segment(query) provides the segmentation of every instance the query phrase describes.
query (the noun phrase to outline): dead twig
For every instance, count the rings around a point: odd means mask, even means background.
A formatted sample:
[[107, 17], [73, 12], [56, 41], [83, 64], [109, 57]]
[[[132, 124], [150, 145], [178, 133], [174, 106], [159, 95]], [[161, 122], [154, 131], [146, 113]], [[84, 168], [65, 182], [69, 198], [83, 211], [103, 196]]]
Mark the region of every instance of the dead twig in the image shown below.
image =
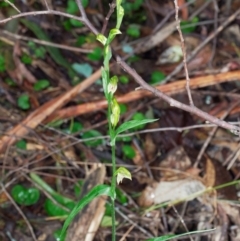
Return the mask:
[[183, 55], [183, 62], [185, 74], [186, 80], [186, 88], [189, 100], [189, 102], [190, 106], [194, 106], [194, 105], [191, 93], [190, 86], [190, 80], [187, 65], [186, 51], [185, 47], [184, 40], [180, 25], [180, 21], [178, 16], [179, 8], [177, 0], [174, 0], [175, 8], [175, 13], [176, 11], [175, 17], [177, 24], [177, 29], [180, 37], [181, 43], [181, 47]]
[[101, 32], [101, 34], [104, 34], [105, 32], [110, 18], [113, 13], [116, 6], [116, 0], [113, 1], [113, 2], [109, 4], [110, 8], [109, 7], [109, 11], [106, 17], [105, 17], [103, 26]]

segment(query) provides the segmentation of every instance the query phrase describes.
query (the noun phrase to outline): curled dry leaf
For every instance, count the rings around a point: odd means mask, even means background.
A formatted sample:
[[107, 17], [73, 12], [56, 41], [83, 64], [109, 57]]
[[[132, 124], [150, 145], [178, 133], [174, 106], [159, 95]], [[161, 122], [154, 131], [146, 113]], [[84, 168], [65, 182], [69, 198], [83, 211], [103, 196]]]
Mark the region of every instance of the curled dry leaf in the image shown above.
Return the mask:
[[205, 185], [200, 181], [199, 180], [195, 180], [191, 178], [186, 179], [168, 182], [163, 181], [153, 185], [152, 187], [148, 186], [142, 193], [142, 194], [139, 198], [138, 202], [140, 206], [150, 206], [154, 204], [158, 204], [169, 201], [172, 202], [176, 202], [182, 200], [191, 200], [197, 197], [200, 193], [205, 191], [206, 189]]

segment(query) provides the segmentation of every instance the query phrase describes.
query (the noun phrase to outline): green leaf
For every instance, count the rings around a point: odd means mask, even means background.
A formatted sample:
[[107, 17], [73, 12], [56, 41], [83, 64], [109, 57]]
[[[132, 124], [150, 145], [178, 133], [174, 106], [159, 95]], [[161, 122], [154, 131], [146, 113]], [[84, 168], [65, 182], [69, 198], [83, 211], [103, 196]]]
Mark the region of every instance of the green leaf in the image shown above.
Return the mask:
[[24, 53], [21, 57], [21, 60], [24, 64], [29, 65], [32, 63], [32, 58], [28, 55]]
[[16, 142], [16, 144], [15, 144], [17, 148], [24, 150], [26, 150], [27, 146], [27, 142], [26, 141], [22, 139], [23, 140], [18, 140], [20, 141]]
[[[132, 116], [132, 120], [138, 120], [138, 121], [147, 119], [145, 115], [144, 114], [140, 112], [138, 112], [134, 113], [134, 115]], [[140, 130], [144, 128], [146, 124], [141, 124], [143, 125], [139, 125], [135, 127], [134, 128], [135, 132], [137, 130]]]
[[40, 80], [35, 83], [33, 87], [35, 91], [40, 91], [46, 89], [48, 86], [49, 88], [50, 82], [48, 80], [42, 79], [44, 80]]
[[77, 37], [76, 44], [76, 46], [80, 46], [79, 47], [83, 45], [85, 42], [86, 44], [86, 36], [80, 35], [82, 36]]
[[127, 29], [127, 34], [132, 37], [137, 38], [140, 36], [140, 26], [135, 24], [131, 24], [133, 25], [129, 25]]
[[5, 60], [4, 56], [0, 55], [0, 72], [4, 72], [6, 70], [5, 65]]
[[83, 127], [82, 123], [81, 123], [77, 121], [73, 121], [75, 122], [71, 122], [69, 128], [65, 129], [64, 128], [64, 132], [69, 133], [67, 134], [72, 134], [80, 131], [84, 128]]
[[[96, 130], [91, 130], [86, 132], [82, 135], [82, 139], [86, 139], [95, 137], [99, 137], [103, 135], [98, 131]], [[103, 144], [103, 140], [101, 139], [97, 139], [99, 140], [92, 140], [84, 141], [85, 144], [90, 147], [96, 147], [102, 144]]]
[[73, 69], [78, 73], [87, 78], [88, 77], [92, 74], [93, 70], [92, 66], [87, 63], [83, 64], [74, 63], [72, 66]]
[[88, 54], [87, 56], [89, 60], [96, 61], [100, 60], [102, 57], [102, 51], [103, 53], [102, 48], [98, 47], [97, 47], [95, 48], [94, 48], [93, 52]]
[[[54, 237], [56, 241], [60, 241], [60, 239], [61, 229], [58, 229], [54, 231], [53, 234]], [[66, 234], [63, 238], [64, 241], [65, 239]]]
[[123, 153], [125, 157], [129, 159], [133, 159], [136, 155], [136, 153], [133, 147], [129, 145], [124, 145], [122, 148]]
[[150, 82], [150, 84], [157, 84], [162, 82], [166, 77], [166, 76], [163, 72], [159, 71], [154, 71], [153, 73], [152, 71]]
[[34, 204], [39, 200], [40, 194], [39, 190], [35, 188], [26, 188], [21, 185], [16, 185], [12, 188], [11, 193], [11, 194], [13, 198], [18, 204], [26, 206], [29, 206]]
[[24, 94], [20, 96], [17, 101], [18, 107], [19, 107], [23, 110], [28, 110], [30, 107], [29, 96], [26, 94]]
[[135, 127], [141, 125], [153, 122], [159, 120], [157, 119], [146, 119], [144, 120], [131, 120], [124, 123], [119, 126], [116, 131], [116, 135], [117, 135], [125, 131]]
[[116, 197], [117, 199], [122, 205], [127, 204], [128, 200], [127, 196], [123, 193], [121, 189], [117, 188], [116, 189]]
[[119, 77], [119, 81], [123, 84], [128, 84], [129, 82], [129, 78], [127, 76], [123, 75]]
[[[51, 46], [47, 46], [45, 47], [48, 52], [53, 60], [58, 64], [61, 66], [62, 66], [68, 70], [68, 74], [71, 76], [76, 76], [76, 74], [73, 70], [71, 66], [67, 60], [61, 53], [58, 48], [52, 47]], [[50, 42], [51, 42], [51, 40], [48, 36], [42, 29], [40, 26], [32, 21], [26, 20], [28, 19], [21, 19], [21, 22], [36, 35], [38, 39], [43, 40]]]
[[[63, 203], [58, 202], [58, 200], [55, 200], [56, 203], [54, 203], [51, 199], [47, 198], [44, 203], [44, 208], [46, 212], [49, 216], [64, 216], [69, 214], [70, 212], [75, 206], [76, 205], [75, 202], [71, 202]], [[68, 211], [64, 209], [59, 205], [55, 204], [58, 203], [69, 209], [69, 211]]]
[[125, 131], [135, 127], [143, 125], [149, 123], [159, 120], [157, 119], [146, 119], [144, 120], [133, 120], [126, 122], [122, 124], [116, 129], [114, 138], [113, 139], [111, 142], [111, 144], [112, 146], [115, 142], [115, 138], [116, 140], [117, 135]]
[[117, 183], [120, 184], [118, 183], [122, 182], [123, 178], [126, 178], [132, 180], [131, 173], [124, 167], [119, 167], [114, 174], [117, 178]]
[[79, 27], [79, 28], [84, 26], [84, 24], [80, 21], [76, 19], [72, 19], [72, 18], [69, 20], [73, 27]]
[[111, 191], [111, 187], [107, 185], [100, 185], [96, 186], [92, 189], [90, 191], [87, 195], [84, 196], [74, 208], [69, 215], [65, 221], [61, 232], [60, 239], [62, 241], [63, 239], [63, 237], [69, 225], [76, 215], [90, 202], [95, 198], [99, 196], [103, 196], [104, 195], [114, 198], [114, 197]]
[[112, 227], [112, 217], [110, 216], [105, 216], [107, 215], [103, 216], [102, 220], [100, 225], [102, 226], [100, 227]]
[[[0, 7], [6, 7], [10, 6], [8, 2], [2, 1], [0, 3]], [[14, 0], [9, 0], [9, 2], [14, 3]]]
[[120, 109], [120, 113], [121, 115], [126, 113], [127, 111], [127, 105], [125, 104], [121, 104], [123, 103], [119, 104]]
[[[78, 5], [77, 4], [75, 0], [68, 0], [67, 5], [67, 13], [72, 14], [78, 13], [79, 11]], [[82, 4], [84, 8], [87, 7], [88, 3], [88, 0], [81, 0]]]
[[198, 21], [199, 23], [199, 19], [198, 17], [194, 17], [191, 21], [182, 20], [180, 24], [181, 29], [184, 34], [186, 34], [194, 32], [194, 31], [196, 28]]
[[36, 58], [39, 58], [44, 59], [45, 58], [46, 50], [43, 46], [39, 47], [35, 49], [35, 54]]

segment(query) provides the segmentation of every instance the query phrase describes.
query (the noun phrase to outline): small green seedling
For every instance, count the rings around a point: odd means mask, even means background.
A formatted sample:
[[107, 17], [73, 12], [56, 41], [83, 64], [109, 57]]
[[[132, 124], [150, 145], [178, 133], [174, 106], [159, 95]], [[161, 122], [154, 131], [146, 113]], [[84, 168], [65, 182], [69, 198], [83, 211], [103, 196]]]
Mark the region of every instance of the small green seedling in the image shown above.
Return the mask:
[[182, 32], [182, 33], [186, 34], [194, 32], [195, 28], [196, 29], [198, 21], [199, 23], [199, 19], [198, 17], [194, 17], [191, 21], [182, 20], [180, 24], [180, 25]]
[[29, 40], [28, 45], [31, 50], [32, 51], [33, 51], [36, 58], [40, 58], [43, 59], [45, 58], [46, 50], [43, 46], [39, 46], [39, 48], [34, 42], [30, 41]]
[[123, 84], [128, 84], [129, 82], [129, 78], [127, 76], [123, 75], [119, 77], [119, 81]]
[[157, 84], [161, 83], [166, 77], [166, 76], [163, 72], [159, 71], [154, 71], [153, 73], [152, 71], [150, 82], [150, 84], [154, 85]]
[[131, 145], [123, 145], [122, 149], [124, 157], [125, 157], [132, 160], [136, 155], [136, 153], [134, 149]]
[[127, 30], [127, 34], [131, 37], [138, 38], [140, 35], [140, 26], [135, 24], [132, 24], [128, 26]]
[[23, 139], [18, 141], [17, 141], [15, 145], [16, 145], [16, 147], [20, 149], [25, 150], [27, 149], [27, 142]]
[[89, 60], [95, 61], [99, 61], [102, 57], [102, 49], [100, 47], [96, 47], [93, 51], [93, 52], [88, 54], [87, 56]]
[[26, 188], [23, 186], [18, 184], [13, 187], [11, 191], [11, 194], [14, 200], [20, 205], [29, 206], [34, 204], [37, 203], [40, 197], [40, 193], [38, 189], [34, 188]]
[[[67, 13], [74, 15], [78, 13], [78, 7], [76, 1], [72, 0], [68, 0], [67, 5], [67, 10], [66, 8]], [[83, 23], [75, 19], [71, 19], [73, 18], [70, 19], [66, 21], [71, 24], [74, 27], [80, 27], [84, 26]], [[82, 0], [82, 4], [84, 8], [88, 5], [88, 0]], [[70, 27], [69, 25], [68, 27]]]
[[[95, 130], [92, 130], [88, 131], [84, 133], [83, 133], [82, 137], [83, 141], [85, 139], [97, 137], [101, 137], [102, 135], [99, 131]], [[88, 140], [84, 141], [85, 145], [89, 146], [90, 147], [96, 147], [103, 144], [103, 140], [101, 139], [96, 140], [92, 139], [94, 140]]]
[[76, 43], [76, 46], [80, 47], [84, 44], [86, 43], [86, 39], [87, 37], [83, 35], [79, 36], [78, 36], [75, 45]]
[[77, 121], [71, 121], [71, 122], [68, 128], [64, 129], [63, 131], [68, 134], [73, 134], [82, 130], [83, 128], [83, 124]]
[[32, 58], [28, 55], [24, 53], [21, 57], [22, 64], [23, 63], [27, 65], [30, 65], [32, 62]]
[[40, 91], [45, 89], [49, 87], [50, 86], [50, 82], [48, 80], [44, 79], [43, 79], [41, 80], [40, 80], [35, 83], [34, 84], [33, 89], [36, 91]]
[[29, 96], [27, 94], [23, 94], [18, 98], [17, 103], [18, 107], [22, 109], [23, 110], [28, 110], [30, 107], [30, 103]]

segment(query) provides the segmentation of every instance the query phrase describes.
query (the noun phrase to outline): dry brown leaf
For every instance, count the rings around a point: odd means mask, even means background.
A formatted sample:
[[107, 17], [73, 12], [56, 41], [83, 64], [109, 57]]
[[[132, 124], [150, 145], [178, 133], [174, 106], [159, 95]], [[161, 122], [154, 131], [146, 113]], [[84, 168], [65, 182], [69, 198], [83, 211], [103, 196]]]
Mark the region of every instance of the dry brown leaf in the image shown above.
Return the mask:
[[169, 182], [162, 181], [152, 186], [148, 186], [142, 193], [138, 201], [139, 205], [147, 206], [151, 204], [158, 204], [169, 201], [171, 202], [175, 202], [183, 200], [191, 200], [197, 197], [200, 193], [205, 191], [206, 189], [205, 185], [200, 181], [194, 179], [188, 178], [186, 179], [174, 181], [167, 181]]
[[210, 158], [207, 158], [206, 163], [205, 171], [204, 180], [204, 184], [208, 187], [212, 187], [215, 185], [216, 179], [215, 181], [216, 175], [216, 171], [214, 166]]

